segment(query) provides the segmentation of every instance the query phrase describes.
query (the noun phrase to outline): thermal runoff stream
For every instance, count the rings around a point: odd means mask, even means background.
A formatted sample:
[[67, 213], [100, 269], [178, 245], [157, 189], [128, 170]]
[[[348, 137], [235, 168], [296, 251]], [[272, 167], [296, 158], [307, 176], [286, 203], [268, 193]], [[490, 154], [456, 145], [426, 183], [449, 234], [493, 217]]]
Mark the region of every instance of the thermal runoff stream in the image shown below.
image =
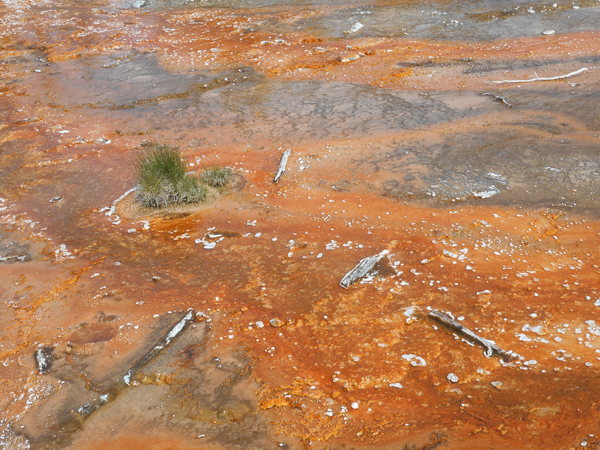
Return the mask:
[[[448, 0], [429, 1], [189, 0], [2, 0], [0, 7], [0, 448], [12, 449], [398, 450], [403, 449], [599, 449], [600, 440], [600, 1]], [[135, 162], [149, 147], [178, 147], [191, 177], [215, 166], [230, 168], [228, 185], [210, 190], [205, 202], [154, 208], [139, 205]]]

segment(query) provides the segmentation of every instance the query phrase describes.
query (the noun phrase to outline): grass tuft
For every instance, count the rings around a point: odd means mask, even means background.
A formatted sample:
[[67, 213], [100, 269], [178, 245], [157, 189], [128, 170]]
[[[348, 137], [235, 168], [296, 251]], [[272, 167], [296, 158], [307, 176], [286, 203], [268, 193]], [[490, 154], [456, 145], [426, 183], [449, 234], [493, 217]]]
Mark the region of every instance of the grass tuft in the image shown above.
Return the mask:
[[227, 184], [231, 177], [231, 171], [229, 168], [225, 168], [217, 166], [212, 166], [214, 167], [204, 169], [201, 176], [201, 180], [206, 184], [212, 187], [223, 187]]
[[207, 194], [207, 188], [201, 184], [197, 178], [186, 174], [186, 166], [181, 157], [181, 153], [178, 148], [165, 145], [151, 144], [146, 146], [146, 150], [139, 154], [135, 163], [134, 168], [138, 178], [139, 186], [135, 199], [144, 206], [156, 208], [165, 207], [175, 204], [194, 203], [205, 201]]

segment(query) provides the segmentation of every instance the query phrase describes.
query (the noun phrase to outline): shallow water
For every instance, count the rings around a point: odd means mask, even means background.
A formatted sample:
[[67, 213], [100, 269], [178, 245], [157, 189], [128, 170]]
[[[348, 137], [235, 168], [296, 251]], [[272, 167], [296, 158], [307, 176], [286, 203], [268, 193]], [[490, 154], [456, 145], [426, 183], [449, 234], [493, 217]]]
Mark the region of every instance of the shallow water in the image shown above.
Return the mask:
[[[600, 291], [598, 282], [599, 216], [599, 2], [448, 2], [148, 2], [136, 9], [130, 1], [59, 2], [5, 1], [0, 7], [0, 273], [3, 336], [0, 342], [0, 445], [9, 448], [208, 448], [213, 449], [258, 448], [594, 448], [599, 445], [596, 419]], [[236, 184], [203, 205], [155, 212], [136, 209], [130, 194], [115, 204], [136, 182], [131, 163], [147, 141], [180, 146], [193, 173], [218, 163], [232, 168]], [[432, 309], [451, 312], [464, 326], [516, 354], [512, 362], [490, 357], [427, 317]], [[366, 278], [345, 290], [338, 283], [360, 260], [386, 250], [390, 252]], [[190, 307], [197, 316], [163, 351], [151, 353]], [[292, 149], [285, 174], [276, 185], [272, 181], [284, 150]], [[51, 363], [41, 374], [33, 355], [40, 347]], [[528, 78], [566, 75], [584, 68], [588, 70], [557, 81], [525, 82]]]

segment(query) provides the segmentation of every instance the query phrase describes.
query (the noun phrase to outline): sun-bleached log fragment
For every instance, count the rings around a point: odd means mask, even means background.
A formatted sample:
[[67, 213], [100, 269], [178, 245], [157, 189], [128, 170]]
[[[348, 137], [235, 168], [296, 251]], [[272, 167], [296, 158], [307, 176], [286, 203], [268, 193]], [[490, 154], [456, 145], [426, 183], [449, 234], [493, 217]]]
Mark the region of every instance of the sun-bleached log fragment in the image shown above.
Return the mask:
[[353, 269], [344, 276], [340, 282], [340, 287], [347, 289], [354, 283], [358, 280], [366, 275], [381, 259], [389, 254], [389, 250], [384, 250], [376, 255], [362, 259]]
[[283, 154], [281, 158], [280, 164], [276, 175], [275, 176], [273, 182], [276, 183], [278, 182], [280, 178], [284, 173], [285, 172], [288, 159], [291, 154], [291, 149], [287, 149]]
[[455, 333], [471, 342], [485, 348], [484, 355], [487, 357], [498, 356], [507, 362], [515, 358], [511, 353], [504, 350], [497, 346], [491, 341], [479, 336], [475, 333], [458, 322], [448, 315], [437, 310], [434, 310], [429, 313], [429, 317], [445, 326]]
[[565, 75], [562, 75], [554, 77], [545, 78], [536, 76], [535, 78], [523, 80], [508, 80], [492, 81], [497, 84], [514, 83], [524, 83], [542, 81], [553, 81], [557, 80], [564, 79], [577, 75], [588, 70], [588, 68], [583, 68]]
[[129, 370], [123, 378], [125, 384], [130, 385], [132, 380], [135, 376], [147, 363], [153, 359], [177, 337], [188, 325], [194, 321], [194, 311], [190, 309], [184, 317], [174, 326], [171, 329], [164, 337]]

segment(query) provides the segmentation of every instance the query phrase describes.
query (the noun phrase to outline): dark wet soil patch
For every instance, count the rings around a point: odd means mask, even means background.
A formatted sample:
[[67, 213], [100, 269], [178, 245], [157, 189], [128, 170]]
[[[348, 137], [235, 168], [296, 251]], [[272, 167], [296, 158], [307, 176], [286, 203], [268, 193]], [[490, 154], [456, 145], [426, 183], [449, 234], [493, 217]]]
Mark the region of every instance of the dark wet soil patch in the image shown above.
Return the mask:
[[115, 327], [104, 323], [93, 323], [91, 324], [82, 324], [79, 328], [69, 335], [68, 342], [77, 345], [107, 341], [113, 338], [116, 334]]

